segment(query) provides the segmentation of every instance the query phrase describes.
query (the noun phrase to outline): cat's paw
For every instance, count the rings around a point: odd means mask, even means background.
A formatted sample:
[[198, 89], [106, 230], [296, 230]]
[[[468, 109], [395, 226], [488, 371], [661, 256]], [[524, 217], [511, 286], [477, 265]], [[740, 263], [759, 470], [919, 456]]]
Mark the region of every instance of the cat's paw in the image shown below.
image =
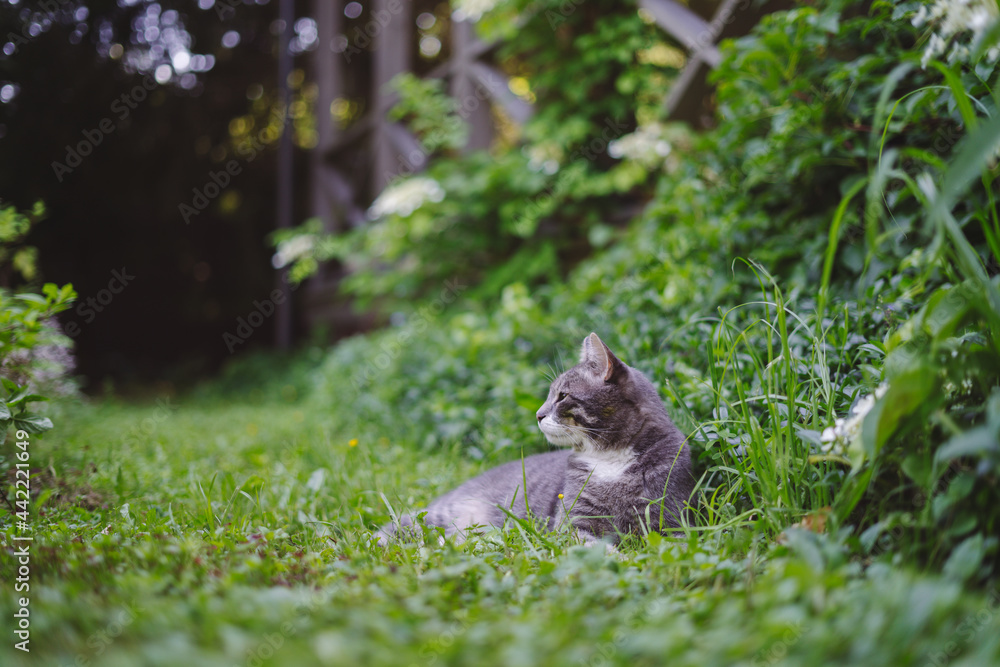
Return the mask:
[[590, 547], [603, 546], [606, 555], [612, 556], [622, 557], [622, 555], [613, 543], [606, 539], [600, 538], [593, 534], [583, 530], [578, 530], [578, 536], [583, 546]]

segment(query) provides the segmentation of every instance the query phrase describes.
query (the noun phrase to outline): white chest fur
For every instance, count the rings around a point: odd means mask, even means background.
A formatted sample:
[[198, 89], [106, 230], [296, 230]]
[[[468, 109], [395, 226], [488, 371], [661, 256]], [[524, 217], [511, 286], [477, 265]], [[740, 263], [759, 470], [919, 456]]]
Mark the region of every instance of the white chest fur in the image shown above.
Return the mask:
[[590, 476], [590, 482], [614, 482], [619, 480], [625, 472], [635, 462], [635, 453], [630, 450], [593, 451], [575, 452], [573, 458], [577, 464], [583, 466]]

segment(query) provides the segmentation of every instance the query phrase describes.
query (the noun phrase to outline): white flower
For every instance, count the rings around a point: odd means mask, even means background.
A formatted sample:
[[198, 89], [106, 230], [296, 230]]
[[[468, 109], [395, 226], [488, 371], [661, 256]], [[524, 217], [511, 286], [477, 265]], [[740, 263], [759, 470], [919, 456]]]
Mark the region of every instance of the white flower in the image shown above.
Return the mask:
[[322, 488], [326, 472], [324, 468], [319, 468], [313, 472], [306, 483], [306, 487], [313, 492], [317, 492]]
[[376, 199], [368, 210], [368, 217], [373, 220], [383, 218], [390, 215], [408, 216], [428, 201], [441, 202], [446, 194], [436, 180], [425, 177], [414, 177], [393, 184], [386, 188]]
[[300, 235], [279, 243], [276, 252], [272, 257], [272, 266], [276, 269], [280, 269], [306, 254], [315, 246], [316, 236], [312, 234], [306, 234]]
[[482, 16], [492, 10], [498, 4], [497, 0], [457, 0], [452, 4], [457, 5], [452, 17], [457, 21], [461, 21], [468, 20], [476, 23]]
[[543, 142], [523, 148], [523, 152], [529, 159], [528, 168], [535, 172], [543, 172], [549, 176], [557, 172], [562, 158], [562, 152], [557, 144], [553, 142]]
[[943, 391], [950, 397], [955, 397], [967, 394], [971, 392], [974, 386], [971, 378], [964, 378], [957, 387], [952, 381], [946, 382], [943, 387]]
[[660, 123], [651, 123], [651, 124], [639, 127], [635, 132], [623, 136], [610, 142], [608, 146], [608, 153], [612, 158], [630, 160], [638, 162], [649, 167], [661, 165], [672, 149], [670, 144], [665, 137], [665, 129]]
[[[921, 6], [912, 19], [912, 24], [916, 27], [927, 25], [933, 26], [936, 32], [931, 35], [921, 60], [922, 67], [926, 67], [930, 60], [944, 54], [950, 41], [955, 37], [967, 32], [972, 34], [972, 42], [981, 39], [986, 31], [1000, 16], [995, 0], [936, 0], [931, 6]], [[949, 63], [970, 61], [971, 53], [967, 46], [955, 44], [949, 54], [948, 59]], [[1000, 58], [1000, 48], [992, 47], [987, 51], [987, 58], [994, 61]]]
[[821, 435], [821, 450], [825, 453], [845, 454], [851, 444], [860, 441], [862, 424], [865, 417], [875, 405], [876, 401], [884, 396], [888, 389], [887, 383], [882, 383], [875, 389], [874, 393], [858, 399], [845, 418], [836, 418], [834, 426], [824, 429]]
[[921, 64], [922, 68], [926, 68], [931, 59], [941, 55], [944, 51], [946, 47], [946, 42], [937, 34], [932, 34], [921, 60]]

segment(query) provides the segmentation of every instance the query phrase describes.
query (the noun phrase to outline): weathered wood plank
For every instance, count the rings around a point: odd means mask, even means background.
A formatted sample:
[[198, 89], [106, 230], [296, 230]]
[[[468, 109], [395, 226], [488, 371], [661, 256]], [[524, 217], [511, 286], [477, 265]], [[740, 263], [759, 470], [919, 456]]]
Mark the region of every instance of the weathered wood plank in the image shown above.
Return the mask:
[[451, 27], [452, 47], [451, 60], [452, 64], [449, 90], [450, 94], [459, 106], [459, 113], [468, 126], [468, 138], [464, 151], [470, 151], [489, 148], [493, 137], [493, 121], [488, 102], [488, 98], [482, 91], [481, 84], [475, 79], [471, 67], [474, 63], [470, 50], [479, 40], [475, 37], [474, 26], [470, 21], [457, 21], [453, 19]]
[[640, 0], [639, 5], [650, 13], [659, 27], [672, 36], [692, 54], [703, 54], [703, 60], [716, 66], [721, 58], [714, 44], [716, 35], [712, 25], [683, 5], [672, 0]]
[[510, 89], [508, 77], [498, 69], [477, 61], [470, 65], [471, 71], [481, 89], [488, 94], [490, 98], [503, 107], [505, 111], [516, 123], [523, 124], [528, 121], [533, 114], [534, 110], [530, 104], [514, 94]]
[[372, 87], [373, 107], [376, 111], [373, 139], [373, 146], [375, 157], [372, 174], [374, 191], [378, 192], [386, 186], [399, 171], [398, 156], [388, 138], [388, 128], [391, 124], [384, 114], [386, 109], [383, 91], [391, 79], [399, 73], [412, 71], [412, 59], [411, 52], [414, 35], [414, 24], [412, 14], [412, 3], [395, 0], [374, 0], [373, 11], [379, 14], [391, 17], [376, 35], [374, 42]]
[[310, 214], [321, 219], [327, 232], [338, 231], [344, 227], [344, 221], [337, 216], [323, 182], [327, 154], [335, 144], [339, 133], [331, 114], [331, 105], [336, 98], [342, 95], [344, 86], [341, 59], [333, 52], [334, 39], [342, 31], [343, 0], [313, 0], [313, 10], [318, 30], [318, 44], [312, 55], [317, 92], [316, 111], [317, 146], [310, 154], [311, 189]]

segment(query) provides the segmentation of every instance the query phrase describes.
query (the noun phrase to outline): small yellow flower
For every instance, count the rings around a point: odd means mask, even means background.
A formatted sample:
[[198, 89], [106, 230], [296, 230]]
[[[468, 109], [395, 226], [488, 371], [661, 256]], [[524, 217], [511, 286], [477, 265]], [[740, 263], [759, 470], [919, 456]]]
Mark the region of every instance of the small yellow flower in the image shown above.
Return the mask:
[[358, 439], [354, 438], [349, 441], [349, 446], [353, 448], [357, 446], [358, 444]]
[[558, 498], [561, 499], [563, 499], [564, 496], [561, 492], [559, 495], [558, 493]]

